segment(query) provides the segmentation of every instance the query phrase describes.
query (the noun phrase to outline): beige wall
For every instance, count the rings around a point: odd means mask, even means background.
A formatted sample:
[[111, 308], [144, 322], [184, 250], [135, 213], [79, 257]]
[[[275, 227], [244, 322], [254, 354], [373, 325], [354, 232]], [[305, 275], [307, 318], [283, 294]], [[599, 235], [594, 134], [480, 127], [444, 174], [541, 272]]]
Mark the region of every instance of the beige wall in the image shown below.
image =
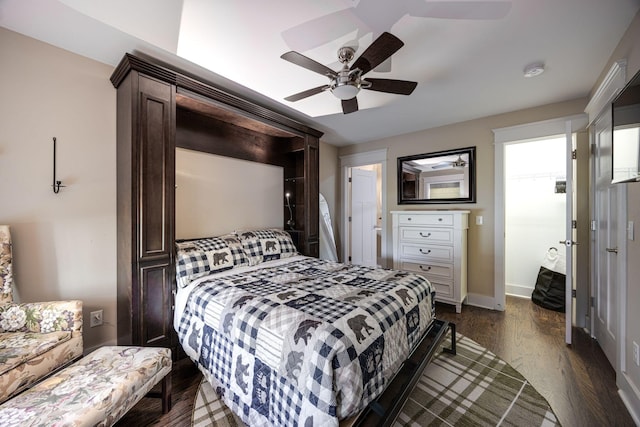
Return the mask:
[[[20, 299], [25, 302], [65, 299], [80, 299], [84, 301], [84, 317], [88, 320], [90, 311], [103, 308], [105, 325], [91, 329], [85, 321], [84, 337], [86, 349], [116, 340], [116, 92], [109, 80], [111, 67], [0, 28], [0, 94], [0, 223], [11, 225], [14, 250], [14, 270], [15, 282]], [[67, 186], [55, 195], [52, 190], [53, 136], [57, 137], [57, 176]]]
[[[636, 411], [636, 422], [640, 422], [640, 368], [633, 363], [632, 342], [640, 343], [640, 329], [636, 327], [640, 324], [640, 312], [637, 307], [640, 302], [640, 253], [640, 182], [624, 184], [627, 189], [627, 211], [628, 221], [633, 221], [635, 225], [635, 240], [627, 240], [627, 283], [623, 285], [626, 290], [626, 298], [620, 299], [626, 312], [626, 322], [622, 322], [626, 328], [620, 336], [626, 336], [623, 346], [627, 367], [620, 367], [617, 380], [619, 387], [635, 399]], [[628, 82], [640, 69], [640, 12], [636, 16], [603, 70], [601, 78], [608, 72], [613, 63], [621, 59], [627, 59], [626, 73]], [[600, 83], [593, 87], [595, 92]]]
[[[494, 291], [494, 137], [492, 129], [507, 127], [582, 113], [587, 102], [585, 98], [576, 100], [483, 118], [366, 143], [340, 148], [338, 154], [343, 155], [358, 153], [387, 148], [387, 212], [394, 210], [429, 209], [467, 209], [471, 211], [468, 239], [469, 264], [468, 269], [468, 286], [470, 297], [494, 297]], [[454, 148], [461, 148], [476, 145], [477, 173], [476, 182], [477, 196], [474, 204], [413, 205], [397, 205], [397, 175], [396, 158], [402, 156], [431, 152]], [[391, 219], [389, 214], [387, 232], [387, 245], [391, 249]], [[483, 215], [483, 225], [475, 225], [475, 216]]]

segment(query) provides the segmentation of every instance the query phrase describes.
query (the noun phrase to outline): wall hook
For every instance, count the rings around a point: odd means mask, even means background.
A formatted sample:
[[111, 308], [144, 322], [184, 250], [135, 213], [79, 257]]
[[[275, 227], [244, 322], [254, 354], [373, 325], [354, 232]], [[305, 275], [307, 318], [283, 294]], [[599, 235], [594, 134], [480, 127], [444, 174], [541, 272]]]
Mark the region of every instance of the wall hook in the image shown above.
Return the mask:
[[56, 180], [56, 137], [53, 137], [53, 182], [52, 186], [54, 194], [55, 193], [59, 193], [61, 187], [65, 187], [60, 180]]

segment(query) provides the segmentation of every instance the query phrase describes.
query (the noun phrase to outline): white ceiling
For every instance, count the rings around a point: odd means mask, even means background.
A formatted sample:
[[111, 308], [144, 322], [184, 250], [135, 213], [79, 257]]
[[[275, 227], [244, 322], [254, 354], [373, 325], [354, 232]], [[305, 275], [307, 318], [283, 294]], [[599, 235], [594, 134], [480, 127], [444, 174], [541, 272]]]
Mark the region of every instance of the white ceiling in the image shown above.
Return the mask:
[[[618, 42], [640, 7], [640, 0], [514, 0], [510, 1], [350, 0], [109, 0], [0, 0], [0, 26], [114, 66], [126, 52], [150, 55], [189, 71], [203, 74], [212, 82], [304, 122], [324, 132], [323, 141], [337, 145], [348, 145], [501, 113], [587, 96]], [[392, 56], [389, 72], [372, 71], [366, 76], [416, 81], [419, 85], [410, 97], [363, 90], [358, 94], [359, 112], [343, 115], [339, 100], [327, 91], [294, 103], [282, 100], [289, 95], [328, 83], [327, 78], [281, 59], [280, 55], [290, 50], [295, 50], [335, 70], [339, 70], [336, 53], [339, 47], [356, 42], [359, 47], [356, 57], [383, 31], [391, 32], [406, 44]], [[547, 70], [537, 78], [523, 78], [523, 69], [532, 62], [543, 62]], [[506, 7], [506, 16], [496, 19], [478, 19], [480, 14], [496, 7]], [[433, 16], [443, 12], [455, 14], [457, 20]], [[463, 20], [464, 11], [472, 14]]]

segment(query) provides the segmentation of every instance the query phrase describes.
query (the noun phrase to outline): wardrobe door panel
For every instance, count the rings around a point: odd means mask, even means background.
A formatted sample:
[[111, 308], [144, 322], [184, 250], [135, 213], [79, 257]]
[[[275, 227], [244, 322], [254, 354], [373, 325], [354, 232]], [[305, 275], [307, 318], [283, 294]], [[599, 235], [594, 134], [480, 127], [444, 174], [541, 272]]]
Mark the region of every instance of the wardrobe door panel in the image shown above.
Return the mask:
[[140, 335], [136, 341], [141, 345], [148, 346], [158, 346], [171, 347], [172, 304], [171, 269], [169, 263], [140, 268], [139, 274], [141, 279], [140, 297], [141, 305], [138, 314], [140, 318], [138, 321]]
[[145, 262], [148, 258], [165, 257], [169, 256], [172, 250], [169, 230], [171, 226], [173, 185], [174, 179], [169, 171], [173, 172], [174, 145], [172, 131], [172, 119], [174, 107], [172, 101], [173, 86], [141, 77], [140, 116], [139, 179], [139, 188], [140, 260]]

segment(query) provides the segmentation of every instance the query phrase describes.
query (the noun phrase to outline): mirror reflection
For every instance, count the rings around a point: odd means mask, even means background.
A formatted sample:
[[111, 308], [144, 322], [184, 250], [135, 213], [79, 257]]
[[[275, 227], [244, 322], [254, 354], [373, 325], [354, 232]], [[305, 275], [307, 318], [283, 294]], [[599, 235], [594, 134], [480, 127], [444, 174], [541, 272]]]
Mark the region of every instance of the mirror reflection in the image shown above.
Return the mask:
[[398, 158], [398, 204], [459, 203], [475, 203], [475, 147], [464, 148], [409, 156]]

